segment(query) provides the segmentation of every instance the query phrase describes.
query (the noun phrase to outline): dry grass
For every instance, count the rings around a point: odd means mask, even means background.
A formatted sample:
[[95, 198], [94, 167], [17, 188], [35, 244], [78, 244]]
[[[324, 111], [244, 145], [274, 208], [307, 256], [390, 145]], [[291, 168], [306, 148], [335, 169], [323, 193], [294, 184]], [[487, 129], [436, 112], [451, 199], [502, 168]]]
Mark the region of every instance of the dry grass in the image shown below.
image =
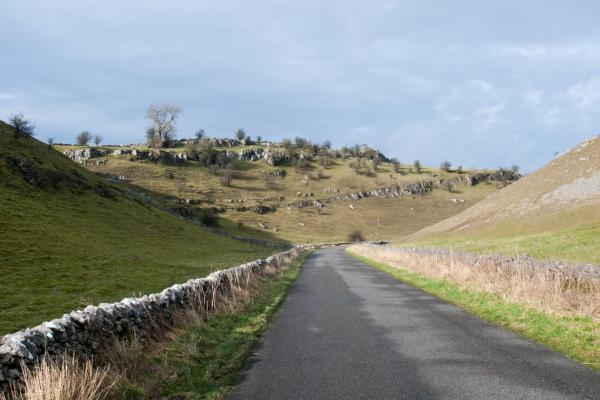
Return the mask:
[[430, 251], [426, 249], [417, 249], [359, 244], [351, 246], [350, 251], [361, 256], [398, 268], [404, 269], [433, 278], [441, 278], [468, 290], [497, 294], [507, 301], [527, 305], [539, 310], [563, 316], [579, 316], [590, 317], [597, 321], [600, 317], [600, 279], [589, 277], [577, 277], [567, 271], [552, 270], [532, 264], [531, 259], [524, 263], [517, 259], [510, 264], [500, 263], [493, 257], [478, 257], [476, 263], [463, 253], [448, 251]]
[[464, 211], [438, 223], [427, 227], [401, 240], [401, 244], [407, 246], [447, 246], [476, 252], [480, 251], [511, 254], [514, 248], [538, 258], [600, 264], [600, 242], [598, 232], [600, 224], [600, 192], [598, 183], [600, 179], [600, 135], [553, 160], [543, 167]]
[[[80, 361], [73, 356], [65, 356], [59, 359], [44, 358], [34, 369], [23, 368], [22, 386], [12, 388], [9, 398], [13, 400], [101, 400], [106, 398], [118, 380], [118, 376], [114, 375], [108, 367], [100, 368], [94, 366], [91, 360]], [[0, 399], [6, 399], [1, 394]]]
[[[147, 191], [155, 198], [174, 197], [207, 201], [201, 207], [214, 205], [226, 209], [225, 213], [221, 214], [224, 228], [235, 233], [265, 239], [282, 239], [297, 243], [318, 243], [344, 241], [348, 232], [354, 229], [361, 229], [367, 239], [397, 239], [445, 219], [464, 210], [497, 190], [493, 185], [480, 185], [473, 187], [458, 185], [456, 194], [437, 189], [431, 195], [391, 199], [369, 198], [356, 202], [340, 201], [322, 208], [308, 207], [304, 209], [292, 207], [288, 210], [287, 206], [295, 201], [324, 198], [382, 187], [433, 179], [433, 175], [448, 177], [458, 177], [456, 173], [446, 173], [432, 169], [422, 174], [408, 173], [405, 168], [405, 174], [396, 173], [392, 165], [381, 163], [376, 176], [357, 175], [350, 166], [351, 160], [338, 159], [330, 166], [319, 171], [318, 163], [313, 162], [310, 171], [300, 171], [291, 166], [272, 167], [261, 161], [241, 163], [230, 187], [222, 187], [219, 182], [219, 176], [211, 174], [209, 169], [192, 162], [180, 167], [175, 167], [143, 161], [130, 162], [127, 156], [110, 156], [107, 164], [86, 166], [92, 171], [115, 176], [124, 176], [132, 184]], [[276, 206], [278, 211], [260, 215], [251, 211], [239, 211], [239, 207], [252, 207], [257, 205]], [[264, 176], [277, 170], [286, 170], [285, 179], [273, 178], [272, 184], [265, 185]], [[297, 193], [314, 193], [308, 197], [297, 197]], [[465, 200], [455, 204], [451, 199]]]

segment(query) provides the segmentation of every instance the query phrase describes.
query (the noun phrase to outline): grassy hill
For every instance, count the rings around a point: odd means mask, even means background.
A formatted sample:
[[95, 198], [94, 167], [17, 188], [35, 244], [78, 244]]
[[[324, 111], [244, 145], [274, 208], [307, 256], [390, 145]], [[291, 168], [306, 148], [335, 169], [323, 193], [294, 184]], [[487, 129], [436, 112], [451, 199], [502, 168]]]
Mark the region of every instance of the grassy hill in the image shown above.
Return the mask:
[[509, 255], [526, 253], [541, 259], [559, 259], [575, 262], [600, 264], [600, 136], [585, 142], [526, 177], [494, 194], [465, 211], [437, 224], [433, 225], [403, 239], [401, 244], [451, 246], [471, 251], [503, 253]]
[[114, 301], [135, 294], [159, 291], [169, 285], [195, 277], [207, 275], [211, 270], [230, 266], [270, 254], [274, 249], [252, 245], [211, 233], [201, 227], [135, 200], [125, 194], [126, 185], [112, 185], [103, 177], [78, 166], [58, 152], [33, 138], [14, 140], [12, 128], [0, 121], [0, 335], [50, 319], [83, 305]]
[[[347, 240], [349, 232], [360, 230], [367, 239], [390, 239], [402, 237], [460, 212], [496, 191], [498, 182], [490, 182], [472, 186], [466, 183], [469, 176], [482, 171], [456, 172], [444, 172], [437, 169], [425, 169], [418, 174], [410, 164], [396, 167], [390, 162], [382, 162], [377, 165], [370, 159], [361, 159], [361, 173], [352, 167], [358, 160], [354, 157], [329, 157], [324, 163], [321, 155], [304, 159], [302, 163], [287, 162], [274, 167], [263, 161], [243, 161], [236, 157], [233, 162], [234, 170], [229, 172], [232, 178], [228, 185], [223, 185], [223, 178], [228, 172], [224, 166], [219, 168], [196, 161], [189, 161], [173, 164], [134, 159], [129, 155], [110, 154], [84, 161], [86, 168], [98, 173], [120, 178], [168, 204], [183, 202], [198, 204], [203, 207], [214, 207], [221, 212], [221, 226], [229, 231], [255, 237], [277, 238], [299, 243], [331, 242]], [[419, 182], [436, 182], [434, 190], [424, 195], [405, 196], [397, 198], [370, 197], [358, 200], [339, 200], [318, 208], [311, 204], [305, 207], [293, 206], [299, 202], [312, 203], [316, 200], [326, 200], [336, 196], [384, 188], [413, 184]], [[252, 145], [216, 148], [215, 151], [240, 153], [264, 146]], [[185, 148], [163, 150], [174, 154], [190, 151]], [[74, 150], [79, 147], [62, 145], [56, 148], [62, 151]], [[458, 182], [450, 187], [438, 183], [442, 180]], [[265, 212], [259, 213], [252, 211], [257, 206], [265, 207]], [[280, 147], [274, 147], [272, 151], [285, 151]]]

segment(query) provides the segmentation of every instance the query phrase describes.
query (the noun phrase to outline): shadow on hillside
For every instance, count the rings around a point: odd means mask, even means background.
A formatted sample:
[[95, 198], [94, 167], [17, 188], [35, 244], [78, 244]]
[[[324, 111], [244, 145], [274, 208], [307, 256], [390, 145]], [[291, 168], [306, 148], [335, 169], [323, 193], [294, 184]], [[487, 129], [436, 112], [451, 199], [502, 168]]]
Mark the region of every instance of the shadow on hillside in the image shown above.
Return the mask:
[[[194, 224], [212, 233], [233, 239], [249, 242], [253, 242], [258, 245], [272, 245], [278, 247], [291, 247], [292, 243], [279, 237], [272, 232], [256, 228], [246, 225], [241, 225], [221, 215], [217, 211], [218, 219], [218, 226], [207, 226], [198, 219], [192, 216], [184, 215], [175, 209], [176, 206], [181, 206], [188, 207], [192, 210], [211, 209], [217, 208], [214, 203], [208, 200], [201, 201], [196, 204], [182, 204], [179, 199], [171, 195], [147, 189], [131, 183], [121, 182], [112, 182], [112, 185], [127, 197], [147, 207], [157, 209]], [[107, 179], [106, 175], [90, 171], [103, 179]]]

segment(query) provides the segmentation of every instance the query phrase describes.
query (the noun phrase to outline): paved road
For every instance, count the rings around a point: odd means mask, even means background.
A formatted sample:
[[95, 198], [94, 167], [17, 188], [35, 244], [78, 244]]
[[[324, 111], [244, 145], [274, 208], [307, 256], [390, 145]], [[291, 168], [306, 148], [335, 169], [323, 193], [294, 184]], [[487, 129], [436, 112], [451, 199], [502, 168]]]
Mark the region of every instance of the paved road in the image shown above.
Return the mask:
[[600, 375], [559, 355], [472, 316], [425, 293], [402, 283], [346, 255], [341, 247], [319, 251], [310, 257], [246, 369], [242, 372], [241, 381], [231, 399], [467, 399], [600, 399]]

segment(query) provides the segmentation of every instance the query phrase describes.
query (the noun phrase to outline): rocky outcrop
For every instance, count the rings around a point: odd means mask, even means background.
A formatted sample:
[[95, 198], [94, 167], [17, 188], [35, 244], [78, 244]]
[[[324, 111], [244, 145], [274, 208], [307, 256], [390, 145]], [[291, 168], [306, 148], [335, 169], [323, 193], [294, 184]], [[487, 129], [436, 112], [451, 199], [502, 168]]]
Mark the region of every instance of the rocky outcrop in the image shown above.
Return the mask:
[[478, 173], [467, 178], [472, 186], [476, 185], [483, 182], [489, 182], [494, 181], [499, 182], [510, 183], [516, 181], [522, 177], [519, 173], [509, 170], [500, 169], [492, 172]]
[[103, 156], [107, 154], [106, 151], [97, 148], [91, 147], [86, 148], [67, 150], [62, 153], [71, 159], [76, 161], [80, 161]]
[[248, 148], [246, 149], [241, 150], [238, 156], [240, 160], [247, 161], [256, 161], [263, 158], [266, 151], [262, 148]]
[[68, 351], [82, 357], [95, 356], [101, 352], [103, 346], [122, 340], [127, 340], [134, 336], [144, 344], [165, 326], [174, 324], [177, 317], [181, 312], [194, 311], [201, 313], [209, 313], [216, 307], [219, 299], [225, 299], [231, 294], [231, 289], [253, 275], [260, 275], [267, 268], [280, 269], [301, 253], [299, 247], [265, 259], [261, 259], [225, 270], [215, 272], [204, 278], [190, 280], [182, 284], [176, 284], [159, 293], [147, 295], [139, 298], [127, 298], [117, 303], [105, 303], [72, 312], [52, 321], [5, 336], [0, 339], [0, 389], [19, 377], [22, 363], [33, 366], [43, 355], [57, 355]]
[[265, 162], [270, 165], [275, 166], [279, 165], [287, 161], [289, 161], [289, 157], [287, 153], [279, 151], [275, 151], [269, 148], [267, 148], [262, 157]]
[[302, 208], [312, 206], [321, 207], [326, 204], [330, 204], [339, 201], [355, 201], [370, 197], [389, 198], [394, 198], [406, 196], [418, 196], [426, 194], [432, 191], [434, 186], [433, 182], [429, 181], [423, 181], [410, 184], [378, 188], [366, 191], [362, 191], [321, 199], [299, 201], [291, 204], [291, 206]]
[[133, 149], [132, 148], [131, 155], [132, 159], [141, 160], [145, 160], [149, 158], [150, 156], [150, 152], [148, 151]]
[[122, 148], [113, 150], [111, 154], [116, 156], [125, 155], [129, 155], [132, 153], [132, 149], [125, 149], [127, 148], [121, 149]]

